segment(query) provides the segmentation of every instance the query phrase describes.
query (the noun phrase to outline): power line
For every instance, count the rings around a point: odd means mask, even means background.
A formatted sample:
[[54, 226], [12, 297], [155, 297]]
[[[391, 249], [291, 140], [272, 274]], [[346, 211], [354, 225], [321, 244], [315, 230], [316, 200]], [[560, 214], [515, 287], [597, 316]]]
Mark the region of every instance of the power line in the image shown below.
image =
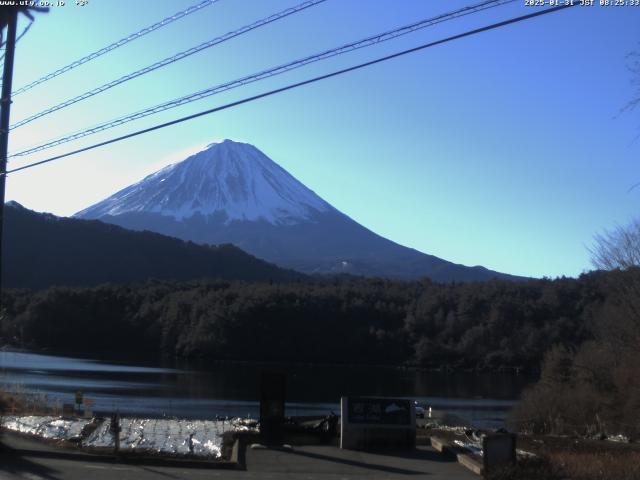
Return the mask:
[[126, 115], [30, 148], [10, 155], [10, 158], [29, 155], [38, 152], [106, 130], [136, 120], [173, 108], [206, 98], [210, 96], [293, 70], [315, 62], [323, 60], [352, 51], [396, 38], [433, 25], [491, 8], [514, 2], [516, 0], [489, 0], [448, 13], [427, 19], [353, 42], [256, 73], [202, 90], [173, 100]]
[[29, 24], [27, 25], [16, 39], [16, 44], [28, 31], [30, 29], [34, 22], [34, 20], [31, 20]]
[[496, 23], [415, 47], [353, 66], [282, 87], [220, 106], [127, 134], [72, 151], [35, 162], [7, 171], [5, 175], [14, 173], [90, 150], [114, 143], [200, 117], [231, 108], [280, 93], [344, 74], [428, 48], [498, 28], [572, 7], [579, 4], [575, 3], [563, 5], [538, 11]]
[[148, 34], [173, 22], [198, 11], [219, 1], [220, 0], [205, 0], [200, 3], [178, 12], [160, 21], [131, 34], [109, 45], [87, 55], [36, 80], [24, 86], [13, 92], [13, 96], [20, 94], [42, 83], [52, 79], [81, 65], [101, 56], [134, 40], [138, 39]]
[[[31, 20], [30, 22], [17, 37], [15, 41], [16, 45], [22, 37], [27, 33], [33, 24], [35, 20]], [[0, 56], [0, 61], [4, 60], [5, 55], [4, 48], [3, 50], [2, 48], [3, 52]], [[4, 45], [4, 44], [5, 43], [1, 44]]]
[[253, 30], [289, 16], [324, 2], [327, 0], [308, 0], [300, 4], [269, 16], [218, 37], [159, 61], [153, 64], [126, 75], [81, 94], [42, 111], [20, 121], [11, 126], [11, 129], [15, 129], [44, 116], [69, 106], [103, 92], [123, 83], [183, 59], [201, 51], [219, 44]]

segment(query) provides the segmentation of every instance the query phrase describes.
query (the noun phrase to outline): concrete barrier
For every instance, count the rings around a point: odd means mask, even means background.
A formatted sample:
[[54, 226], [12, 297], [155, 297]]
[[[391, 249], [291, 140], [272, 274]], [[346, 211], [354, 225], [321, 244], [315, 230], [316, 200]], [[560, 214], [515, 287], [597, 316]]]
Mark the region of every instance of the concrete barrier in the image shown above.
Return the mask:
[[430, 439], [431, 446], [437, 451], [455, 458], [457, 462], [475, 474], [482, 476], [484, 473], [484, 468], [482, 463], [480, 462], [470, 454], [464, 452], [461, 448], [451, 444], [442, 438], [432, 437]]

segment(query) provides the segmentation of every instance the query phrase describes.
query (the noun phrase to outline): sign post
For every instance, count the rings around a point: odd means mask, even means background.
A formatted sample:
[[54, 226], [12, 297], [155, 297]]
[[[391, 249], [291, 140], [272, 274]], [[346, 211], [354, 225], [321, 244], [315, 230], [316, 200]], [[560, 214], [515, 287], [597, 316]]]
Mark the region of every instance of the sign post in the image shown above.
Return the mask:
[[79, 390], [75, 392], [75, 396], [76, 410], [79, 415], [81, 409], [81, 405], [83, 402], [83, 392]]

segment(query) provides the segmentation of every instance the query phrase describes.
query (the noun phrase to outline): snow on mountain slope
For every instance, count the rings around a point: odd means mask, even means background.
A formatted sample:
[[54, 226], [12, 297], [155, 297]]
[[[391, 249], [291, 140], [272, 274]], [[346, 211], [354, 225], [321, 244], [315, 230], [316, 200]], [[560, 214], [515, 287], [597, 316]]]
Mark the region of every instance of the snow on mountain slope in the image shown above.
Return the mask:
[[199, 213], [203, 215], [222, 214], [228, 223], [234, 220], [250, 221], [264, 220], [273, 225], [288, 225], [308, 220], [314, 213], [332, 211], [331, 206], [252, 145], [226, 140], [210, 145], [204, 150], [179, 163], [171, 165], [116, 193], [110, 197], [76, 214], [76, 216], [86, 218], [97, 218], [107, 215], [115, 216], [135, 212], [157, 213], [179, 220], [185, 219]]
[[167, 167], [120, 191], [108, 198], [76, 214], [80, 218], [97, 219], [133, 230], [147, 230], [197, 243], [214, 245], [230, 243], [261, 259], [306, 273], [348, 273], [360, 275], [405, 278], [427, 277], [441, 281], [474, 281], [509, 276], [483, 268], [458, 265], [398, 244], [374, 233], [331, 206], [252, 145], [227, 140], [214, 144], [181, 162]]

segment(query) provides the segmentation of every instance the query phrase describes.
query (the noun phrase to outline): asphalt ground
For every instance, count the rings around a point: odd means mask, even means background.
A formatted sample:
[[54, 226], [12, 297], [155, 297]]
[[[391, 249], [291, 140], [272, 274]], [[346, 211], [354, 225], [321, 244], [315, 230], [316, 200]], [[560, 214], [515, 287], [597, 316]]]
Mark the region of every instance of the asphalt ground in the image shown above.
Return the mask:
[[393, 479], [405, 478], [437, 480], [444, 479], [453, 480], [480, 479], [455, 461], [429, 447], [419, 447], [413, 451], [383, 452], [372, 453], [343, 450], [333, 446], [296, 446], [292, 448], [246, 448], [243, 458], [245, 470], [191, 467], [177, 463], [118, 460], [50, 446], [39, 441], [5, 433], [2, 438], [2, 447], [0, 451], [0, 479], [52, 480], [56, 479], [87, 480], [117, 479], [122, 480], [223, 478], [232, 480], [239, 479], [302, 479], [306, 480]]

